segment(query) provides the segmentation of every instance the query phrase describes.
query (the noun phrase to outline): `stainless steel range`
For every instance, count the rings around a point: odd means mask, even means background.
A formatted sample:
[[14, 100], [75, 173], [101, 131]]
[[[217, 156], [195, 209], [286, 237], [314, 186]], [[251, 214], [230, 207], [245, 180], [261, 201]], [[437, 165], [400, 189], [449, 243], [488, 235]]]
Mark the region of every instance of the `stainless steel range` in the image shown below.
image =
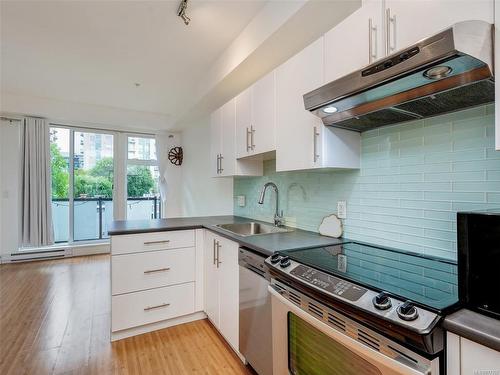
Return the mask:
[[285, 251], [275, 254], [266, 260], [272, 277], [269, 289], [272, 297], [274, 374], [340, 374], [344, 375], [355, 374], [444, 374], [444, 333], [439, 325], [444, 313], [458, 304], [456, 264], [446, 260], [355, 242], [348, 242], [337, 246]]

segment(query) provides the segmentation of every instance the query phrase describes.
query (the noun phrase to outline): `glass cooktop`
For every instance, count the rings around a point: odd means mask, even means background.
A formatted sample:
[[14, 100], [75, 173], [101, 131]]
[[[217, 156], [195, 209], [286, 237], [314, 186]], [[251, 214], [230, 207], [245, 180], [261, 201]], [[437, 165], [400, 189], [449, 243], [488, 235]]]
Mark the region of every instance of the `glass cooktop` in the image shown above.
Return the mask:
[[386, 291], [436, 310], [442, 310], [458, 302], [458, 287], [457, 266], [455, 262], [440, 258], [430, 257], [393, 249], [384, 248], [357, 242], [349, 242], [343, 244], [324, 247], [283, 251], [279, 254], [286, 255], [298, 262], [331, 274], [336, 275], [367, 287]]

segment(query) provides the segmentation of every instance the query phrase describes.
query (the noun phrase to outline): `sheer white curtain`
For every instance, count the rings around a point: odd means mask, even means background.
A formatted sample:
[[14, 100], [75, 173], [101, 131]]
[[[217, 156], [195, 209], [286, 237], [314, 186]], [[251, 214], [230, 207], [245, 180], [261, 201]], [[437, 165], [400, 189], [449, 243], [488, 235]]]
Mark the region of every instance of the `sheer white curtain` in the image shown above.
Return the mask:
[[49, 125], [45, 119], [27, 117], [23, 120], [22, 129], [22, 153], [21, 157], [22, 169], [21, 199], [22, 203], [22, 218], [21, 222], [22, 244], [23, 247], [36, 247], [54, 244], [54, 238], [52, 222], [51, 197], [51, 165]]

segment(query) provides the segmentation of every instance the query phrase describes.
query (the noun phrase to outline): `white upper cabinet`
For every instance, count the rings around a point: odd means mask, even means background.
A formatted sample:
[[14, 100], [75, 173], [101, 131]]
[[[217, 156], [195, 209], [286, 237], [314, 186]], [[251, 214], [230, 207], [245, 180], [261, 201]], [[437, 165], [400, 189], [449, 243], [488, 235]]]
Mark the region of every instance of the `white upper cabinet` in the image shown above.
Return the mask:
[[385, 56], [384, 46], [383, 11], [382, 0], [364, 0], [362, 7], [344, 20], [334, 28], [325, 34], [325, 81], [329, 82], [353, 72], [358, 69], [365, 66], [378, 59]]
[[301, 51], [279, 67], [276, 76], [276, 97], [277, 101], [276, 112], [276, 171], [282, 171], [320, 168], [359, 168], [360, 133], [325, 127], [320, 119], [304, 108], [303, 98], [304, 94], [319, 87], [324, 84], [324, 39], [320, 38]]
[[251, 88], [248, 88], [237, 96], [235, 99], [236, 109], [236, 155], [238, 159], [246, 156], [253, 155], [251, 140], [252, 123], [251, 110]]
[[493, 24], [494, 20], [494, 0], [422, 0], [418, 1], [398, 0], [385, 0], [385, 15], [388, 49], [388, 55], [408, 46], [422, 39], [432, 35], [458, 22], [468, 20], [483, 20]]
[[236, 136], [237, 158], [261, 154], [276, 150], [275, 129], [276, 104], [275, 85], [275, 70], [263, 77], [246, 90], [236, 97]]
[[252, 86], [251, 93], [252, 110], [251, 137], [251, 145], [255, 154], [259, 154], [276, 150], [276, 142], [275, 138], [276, 134], [275, 128], [276, 118], [276, 102], [275, 79], [275, 71], [272, 71], [258, 81]]
[[240, 161], [236, 159], [236, 126], [235, 99], [232, 99], [221, 107], [212, 113], [211, 118], [211, 166], [212, 176], [216, 177], [239, 176], [255, 176], [262, 175], [262, 162], [254, 160], [242, 160]]
[[219, 176], [220, 174], [219, 161], [220, 163], [220, 157], [222, 150], [222, 107], [211, 113], [211, 125], [210, 123], [211, 129], [210, 133], [211, 135], [211, 143], [210, 166], [212, 176]]

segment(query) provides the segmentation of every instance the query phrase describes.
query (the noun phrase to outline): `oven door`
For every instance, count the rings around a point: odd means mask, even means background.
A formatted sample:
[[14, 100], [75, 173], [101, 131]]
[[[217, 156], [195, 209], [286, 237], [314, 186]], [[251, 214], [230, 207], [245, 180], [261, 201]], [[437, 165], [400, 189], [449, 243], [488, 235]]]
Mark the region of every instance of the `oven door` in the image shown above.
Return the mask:
[[[375, 333], [371, 330], [298, 292], [284, 289], [279, 285], [274, 284], [269, 287], [272, 301], [273, 365], [273, 375], [360, 375], [403, 375], [439, 375], [439, 359], [428, 360]], [[307, 312], [297, 304], [308, 307], [311, 312]], [[380, 340], [385, 340], [391, 345], [381, 345]], [[357, 339], [351, 338], [357, 335]]]

